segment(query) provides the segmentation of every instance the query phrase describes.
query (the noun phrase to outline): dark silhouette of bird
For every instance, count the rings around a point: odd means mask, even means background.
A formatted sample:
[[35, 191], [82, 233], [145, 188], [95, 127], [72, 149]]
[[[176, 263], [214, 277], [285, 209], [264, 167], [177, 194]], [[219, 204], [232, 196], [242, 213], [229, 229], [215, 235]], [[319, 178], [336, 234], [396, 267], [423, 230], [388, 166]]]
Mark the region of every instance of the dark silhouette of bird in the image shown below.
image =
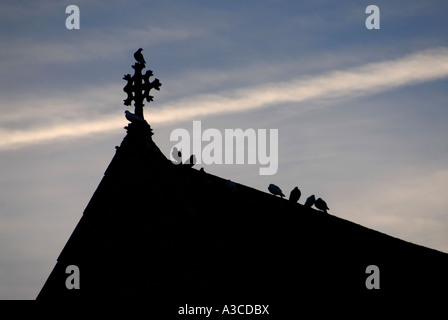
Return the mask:
[[134, 114], [127, 110], [125, 110], [125, 115], [126, 119], [130, 121], [132, 123], [145, 123], [146, 121], [142, 118]]
[[321, 210], [325, 213], [327, 213], [327, 209], [328, 211], [329, 209], [325, 201], [320, 198], [318, 198], [315, 202], [314, 204], [317, 209]]
[[176, 164], [181, 164], [182, 162], [182, 155], [181, 151], [179, 151], [175, 146], [172, 151], [172, 159], [174, 159], [173, 163], [174, 162]]
[[136, 61], [140, 64], [146, 64], [146, 62], [141, 51], [144, 51], [142, 50], [144, 49], [140, 48], [134, 53], [134, 57]]
[[299, 187], [295, 187], [290, 193], [289, 200], [293, 202], [293, 203], [297, 203], [301, 196], [301, 191], [297, 188]]
[[268, 189], [272, 194], [281, 196], [281, 198], [285, 197], [285, 195], [283, 194], [281, 189], [277, 186], [273, 184], [270, 184], [268, 187]]
[[194, 154], [192, 154], [189, 158], [184, 164], [184, 166], [193, 167], [196, 162], [196, 158]]
[[310, 195], [312, 196], [308, 197], [304, 204], [305, 207], [312, 207], [315, 202], [316, 202], [315, 195]]

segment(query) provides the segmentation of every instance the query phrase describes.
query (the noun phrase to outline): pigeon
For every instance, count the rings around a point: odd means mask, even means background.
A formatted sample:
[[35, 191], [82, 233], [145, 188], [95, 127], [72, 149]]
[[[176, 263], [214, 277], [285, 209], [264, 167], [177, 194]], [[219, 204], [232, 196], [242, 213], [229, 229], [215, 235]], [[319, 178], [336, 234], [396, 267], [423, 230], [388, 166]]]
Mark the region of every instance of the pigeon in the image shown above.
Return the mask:
[[141, 51], [144, 51], [142, 50], [144, 49], [140, 48], [134, 53], [134, 57], [136, 61], [140, 64], [143, 64], [143, 66], [146, 62]]
[[196, 158], [194, 154], [192, 154], [186, 162], [185, 164], [184, 162], [184, 166], [193, 167], [196, 162]]
[[283, 194], [281, 189], [277, 186], [273, 184], [270, 184], [268, 187], [268, 189], [272, 194], [281, 196], [281, 198], [285, 197], [285, 195]]
[[315, 197], [314, 195], [310, 195], [312, 196], [308, 197], [304, 204], [305, 207], [309, 207], [311, 208], [316, 201]]
[[130, 121], [132, 123], [145, 123], [146, 121], [142, 118], [132, 113], [127, 110], [125, 110], [125, 115], [126, 119]]
[[328, 211], [329, 209], [325, 201], [320, 198], [318, 198], [315, 202], [314, 204], [317, 209], [321, 210], [325, 213], [327, 213], [327, 209]]
[[289, 200], [293, 202], [293, 203], [297, 203], [300, 198], [301, 194], [301, 191], [297, 188], [299, 187], [295, 187], [290, 193]]
[[181, 164], [182, 162], [182, 155], [181, 151], [179, 151], [175, 146], [172, 151], [172, 161], [176, 164]]

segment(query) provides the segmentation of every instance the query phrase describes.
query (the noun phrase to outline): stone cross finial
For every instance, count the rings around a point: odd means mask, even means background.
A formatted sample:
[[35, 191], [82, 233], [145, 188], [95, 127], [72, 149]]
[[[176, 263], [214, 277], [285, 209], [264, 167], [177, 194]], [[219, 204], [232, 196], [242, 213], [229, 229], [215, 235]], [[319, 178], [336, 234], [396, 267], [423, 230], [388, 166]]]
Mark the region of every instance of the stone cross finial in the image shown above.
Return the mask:
[[[130, 106], [133, 99], [134, 101], [135, 110], [134, 114], [144, 119], [143, 112], [143, 99], [149, 102], [153, 101], [153, 97], [149, 94], [151, 89], [160, 90], [161, 83], [157, 78], [151, 82], [149, 79], [153, 74], [152, 70], [147, 70], [143, 76], [142, 71], [145, 67], [145, 61], [141, 53], [142, 49], [140, 49], [133, 55], [137, 62], [131, 67], [134, 69], [134, 75], [127, 74], [122, 78], [127, 81], [126, 86], [122, 90], [128, 94], [128, 98], [124, 100], [124, 105]], [[141, 58], [137, 60], [136, 53]]]

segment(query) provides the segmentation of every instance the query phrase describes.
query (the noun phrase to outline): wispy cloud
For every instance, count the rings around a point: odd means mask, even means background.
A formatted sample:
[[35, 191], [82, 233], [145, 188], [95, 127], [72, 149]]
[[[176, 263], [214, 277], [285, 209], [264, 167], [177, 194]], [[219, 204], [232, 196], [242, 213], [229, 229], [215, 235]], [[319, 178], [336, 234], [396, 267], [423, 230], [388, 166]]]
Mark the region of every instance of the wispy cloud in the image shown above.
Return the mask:
[[281, 83], [267, 83], [259, 86], [227, 92], [221, 94], [203, 95], [183, 101], [176, 101], [166, 106], [165, 114], [171, 109], [176, 110], [182, 109], [181, 117], [190, 116], [202, 116], [214, 114], [245, 111], [275, 104], [279, 105], [283, 103], [292, 102], [298, 103], [310, 100], [357, 96], [379, 92], [392, 89], [406, 85], [410, 85], [443, 78], [448, 76], [448, 48], [439, 48], [416, 53], [395, 60], [370, 64], [344, 71], [335, 71], [318, 76]]
[[[265, 83], [261, 85], [214, 94], [202, 94], [169, 102], [159, 108], [151, 110], [151, 123], [167, 123], [175, 121], [228, 113], [234, 113], [258, 109], [274, 105], [278, 107], [285, 103], [299, 103], [313, 101], [328, 100], [338, 98], [349, 98], [372, 94], [408, 85], [412, 85], [444, 78], [448, 76], [448, 48], [442, 47], [414, 53], [398, 59], [370, 64], [350, 69], [333, 71], [320, 75], [301, 78], [285, 82]], [[112, 116], [108, 115], [89, 120], [68, 121], [62, 124], [39, 129], [25, 130], [1, 130], [0, 150], [67, 137], [78, 137], [98, 132], [113, 130], [122, 126], [125, 121], [124, 116]]]
[[39, 129], [29, 130], [16, 130], [0, 131], [2, 137], [0, 140], [0, 149], [4, 149], [18, 147], [28, 144], [32, 144], [57, 139], [69, 137], [78, 137], [105, 131], [115, 130], [125, 123], [125, 118], [115, 116], [113, 117], [103, 117], [102, 119], [90, 121], [74, 122], [64, 125], [59, 125], [47, 127]]

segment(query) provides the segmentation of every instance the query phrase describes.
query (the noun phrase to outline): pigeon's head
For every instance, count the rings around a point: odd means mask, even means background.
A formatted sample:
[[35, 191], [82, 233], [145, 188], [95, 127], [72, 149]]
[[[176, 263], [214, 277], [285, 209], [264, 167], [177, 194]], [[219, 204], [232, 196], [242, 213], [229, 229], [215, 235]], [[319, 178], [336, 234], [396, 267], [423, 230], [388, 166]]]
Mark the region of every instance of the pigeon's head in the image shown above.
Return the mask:
[[140, 48], [136, 51], [140, 52], [143, 51], [143, 50], [144, 49]]

